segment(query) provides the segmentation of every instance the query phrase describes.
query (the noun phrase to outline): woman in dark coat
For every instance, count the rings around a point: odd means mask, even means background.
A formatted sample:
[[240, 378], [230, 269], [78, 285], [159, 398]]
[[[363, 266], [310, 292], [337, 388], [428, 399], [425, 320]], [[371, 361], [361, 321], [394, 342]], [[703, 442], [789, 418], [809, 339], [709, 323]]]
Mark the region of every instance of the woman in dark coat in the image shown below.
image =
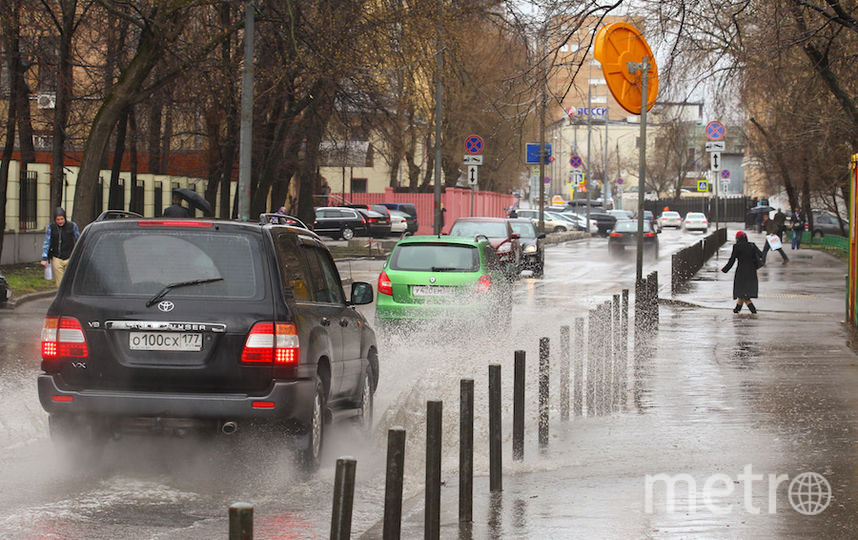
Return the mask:
[[751, 298], [758, 298], [758, 287], [757, 268], [761, 266], [762, 254], [756, 244], [749, 242], [747, 236], [742, 230], [736, 233], [736, 242], [733, 247], [731, 256], [726, 265], [722, 268], [722, 272], [727, 273], [738, 260], [738, 263], [734, 278], [733, 293], [733, 298], [738, 301], [733, 311], [737, 314], [745, 303], [752, 314], [757, 312]]

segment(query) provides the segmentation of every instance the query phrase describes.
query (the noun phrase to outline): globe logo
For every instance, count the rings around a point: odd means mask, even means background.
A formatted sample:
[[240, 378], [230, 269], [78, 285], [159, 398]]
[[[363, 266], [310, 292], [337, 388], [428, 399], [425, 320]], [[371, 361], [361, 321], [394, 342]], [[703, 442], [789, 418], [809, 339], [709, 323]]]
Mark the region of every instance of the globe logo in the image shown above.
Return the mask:
[[824, 511], [830, 503], [831, 499], [831, 486], [825, 477], [818, 473], [814, 472], [804, 472], [793, 478], [789, 485], [788, 489], [789, 501], [794, 510], [803, 515], [817, 515]]

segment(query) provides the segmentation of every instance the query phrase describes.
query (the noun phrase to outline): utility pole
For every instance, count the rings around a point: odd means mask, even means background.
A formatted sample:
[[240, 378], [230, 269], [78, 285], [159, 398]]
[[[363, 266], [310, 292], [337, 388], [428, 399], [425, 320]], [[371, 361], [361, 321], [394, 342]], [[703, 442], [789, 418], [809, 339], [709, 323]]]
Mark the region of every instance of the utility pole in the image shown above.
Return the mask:
[[238, 209], [240, 220], [248, 220], [250, 212], [250, 196], [253, 117], [252, 113], [253, 101], [254, 61], [254, 18], [255, 8], [252, 1], [248, 0], [245, 4], [245, 35], [244, 62], [242, 80], [240, 137], [239, 182], [237, 196], [239, 200]]
[[443, 60], [442, 38], [443, 12], [443, 0], [439, 0], [438, 5], [438, 15], [436, 51], [436, 69], [435, 112], [434, 192], [434, 206], [435, 214], [434, 233], [439, 236], [442, 232], [441, 221], [442, 214], [441, 203], [441, 168], [442, 164], [441, 139], [441, 125], [443, 108], [442, 105], [443, 89], [442, 82]]
[[547, 81], [543, 51], [543, 45], [542, 41], [544, 37], [540, 31], [538, 49], [540, 52], [540, 83], [541, 91], [539, 121], [540, 142], [539, 161], [539, 219], [538, 228], [540, 233], [545, 231], [544, 221], [545, 175], [545, 121], [547, 98]]
[[591, 160], [591, 131], [592, 125], [591, 84], [588, 77], [588, 104], [587, 127], [587, 146], [586, 169], [584, 175], [584, 182], [586, 197], [586, 226], [589, 231], [590, 217], [590, 204]]
[[640, 63], [629, 62], [629, 73], [641, 72], [641, 96], [640, 129], [639, 168], [637, 245], [636, 262], [636, 284], [640, 284], [642, 280], [643, 252], [643, 232], [644, 200], [646, 169], [646, 126], [648, 102], [648, 73], [650, 65], [648, 57], [644, 57]]
[[[605, 139], [604, 156], [603, 201], [607, 202], [610, 190], [608, 170], [608, 151], [609, 147], [608, 142], [608, 134], [609, 112], [608, 107], [606, 104], [605, 109], [604, 123], [605, 127], [604, 134]], [[615, 209], [616, 205], [614, 205]]]

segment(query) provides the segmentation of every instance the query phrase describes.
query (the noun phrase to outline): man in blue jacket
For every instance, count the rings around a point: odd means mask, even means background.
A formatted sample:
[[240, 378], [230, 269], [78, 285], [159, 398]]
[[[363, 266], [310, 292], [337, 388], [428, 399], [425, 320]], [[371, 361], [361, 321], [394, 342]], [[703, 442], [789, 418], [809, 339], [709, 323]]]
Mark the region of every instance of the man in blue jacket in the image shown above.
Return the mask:
[[68, 259], [80, 234], [77, 224], [66, 219], [66, 214], [63, 208], [57, 206], [54, 216], [54, 222], [48, 226], [43, 244], [41, 263], [44, 267], [50, 262], [52, 268], [54, 283], [59, 286], [65, 271]]

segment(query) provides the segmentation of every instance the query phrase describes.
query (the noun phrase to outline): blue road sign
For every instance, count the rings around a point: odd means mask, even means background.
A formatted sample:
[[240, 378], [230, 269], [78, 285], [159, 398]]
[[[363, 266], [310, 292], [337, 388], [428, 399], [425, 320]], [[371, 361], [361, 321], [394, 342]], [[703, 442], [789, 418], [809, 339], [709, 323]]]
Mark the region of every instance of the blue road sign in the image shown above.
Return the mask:
[[721, 171], [720, 175], [722, 179], [729, 179], [730, 177], [730, 171], [726, 169], [725, 169]]
[[583, 162], [580, 156], [576, 154], [573, 154], [570, 158], [570, 163], [571, 167], [577, 169], [582, 168], [583, 164]]
[[[526, 143], [526, 164], [539, 164], [539, 153], [540, 147], [539, 143]], [[551, 144], [544, 144], [545, 150], [544, 163], [550, 163], [550, 159], [552, 155], [552, 148]]]
[[714, 141], [718, 141], [723, 139], [725, 135], [725, 126], [721, 122], [717, 121], [713, 121], [708, 123], [705, 129], [706, 136], [709, 140]]
[[475, 155], [481, 154], [483, 147], [483, 141], [481, 137], [477, 135], [471, 135], [466, 139], [465, 144], [466, 151], [468, 154]]

